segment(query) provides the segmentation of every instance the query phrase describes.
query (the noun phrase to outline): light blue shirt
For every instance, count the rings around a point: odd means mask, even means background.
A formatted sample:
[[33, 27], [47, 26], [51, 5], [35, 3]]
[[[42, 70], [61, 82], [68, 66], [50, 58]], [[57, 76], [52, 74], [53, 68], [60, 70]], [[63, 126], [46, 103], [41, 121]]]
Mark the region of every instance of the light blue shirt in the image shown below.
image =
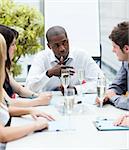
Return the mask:
[[123, 62], [121, 68], [117, 74], [115, 79], [109, 87], [109, 89], [113, 90], [117, 95], [112, 97], [110, 100], [116, 107], [129, 110], [129, 96], [127, 97], [126, 97], [121, 94], [125, 94], [128, 90], [129, 92], [129, 66], [128, 62]]

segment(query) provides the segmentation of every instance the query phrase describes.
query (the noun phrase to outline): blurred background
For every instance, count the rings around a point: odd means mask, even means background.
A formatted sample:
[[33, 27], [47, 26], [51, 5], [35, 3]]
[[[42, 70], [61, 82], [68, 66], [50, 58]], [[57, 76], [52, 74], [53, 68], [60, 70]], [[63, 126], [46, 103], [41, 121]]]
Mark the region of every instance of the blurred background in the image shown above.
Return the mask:
[[[44, 31], [44, 35], [40, 39], [41, 44], [43, 45], [43, 49], [48, 48], [46, 47], [45, 34], [46, 30], [52, 25], [63, 25], [66, 29], [68, 33], [71, 42], [73, 46], [78, 46], [86, 49], [91, 56], [93, 56], [98, 63], [98, 65], [102, 64], [101, 65], [102, 70], [104, 71], [107, 77], [113, 78], [119, 69], [121, 64], [116, 57], [112, 51], [112, 47], [111, 42], [108, 38], [109, 35], [114, 26], [115, 26], [120, 22], [129, 20], [129, 0], [14, 0], [12, 1], [18, 5], [25, 4], [29, 7], [35, 7], [43, 16]], [[19, 60], [18, 63], [22, 65], [22, 70], [21, 74], [15, 77], [17, 81], [25, 81], [27, 75], [28, 69], [28, 65], [30, 65], [34, 55], [25, 55], [25, 57], [22, 56]]]

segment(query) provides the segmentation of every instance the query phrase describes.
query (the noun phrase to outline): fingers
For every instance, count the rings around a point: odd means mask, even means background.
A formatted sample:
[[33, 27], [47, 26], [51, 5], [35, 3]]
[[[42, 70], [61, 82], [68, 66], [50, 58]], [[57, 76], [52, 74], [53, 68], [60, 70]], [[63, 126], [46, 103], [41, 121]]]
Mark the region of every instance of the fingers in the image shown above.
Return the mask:
[[54, 121], [55, 120], [51, 115], [43, 113], [42, 113], [37, 116], [45, 118], [50, 121]]
[[35, 123], [36, 123], [36, 130], [40, 131], [41, 130], [47, 128], [48, 128], [48, 123], [46, 119], [42, 118], [38, 118]]
[[115, 127], [116, 126], [127, 126], [128, 123], [129, 125], [129, 122], [127, 122], [128, 116], [129, 115], [125, 115], [120, 117], [114, 122]]
[[72, 69], [73, 70], [69, 70], [69, 74], [72, 75], [74, 75], [75, 71]]
[[99, 105], [100, 103], [100, 101], [98, 97], [96, 99], [96, 105]]
[[32, 114], [31, 115], [34, 120], [37, 120], [38, 118], [36, 115]]
[[[96, 100], [95, 104], [96, 102], [96, 105], [100, 105], [100, 101], [101, 102], [99, 98], [97, 96]], [[103, 104], [105, 104], [109, 99], [110, 98], [106, 97], [103, 99]]]

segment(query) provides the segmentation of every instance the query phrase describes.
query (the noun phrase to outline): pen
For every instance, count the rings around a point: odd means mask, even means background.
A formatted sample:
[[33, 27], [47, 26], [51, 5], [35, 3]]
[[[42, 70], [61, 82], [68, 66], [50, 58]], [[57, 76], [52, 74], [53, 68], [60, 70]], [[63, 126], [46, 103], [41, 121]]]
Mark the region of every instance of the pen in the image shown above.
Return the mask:
[[77, 104], [81, 104], [83, 102], [81, 101], [77, 101], [76, 105]]

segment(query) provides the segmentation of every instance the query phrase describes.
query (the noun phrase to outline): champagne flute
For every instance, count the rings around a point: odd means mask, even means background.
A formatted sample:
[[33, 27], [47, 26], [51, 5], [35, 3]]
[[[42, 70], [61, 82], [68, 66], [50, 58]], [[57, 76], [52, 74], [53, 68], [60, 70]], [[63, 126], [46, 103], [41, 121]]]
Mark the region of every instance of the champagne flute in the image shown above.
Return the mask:
[[64, 90], [64, 95], [66, 95], [67, 88], [69, 85], [70, 80], [70, 76], [69, 69], [67, 68], [62, 68], [61, 71], [61, 79], [60, 77], [61, 81], [62, 86], [63, 84]]
[[103, 106], [103, 102], [106, 91], [106, 78], [103, 74], [103, 76], [98, 76], [97, 87], [97, 95], [100, 101], [100, 108], [104, 107]]
[[85, 78], [85, 73], [84, 69], [78, 69], [77, 72], [78, 79], [80, 84], [80, 86]]

